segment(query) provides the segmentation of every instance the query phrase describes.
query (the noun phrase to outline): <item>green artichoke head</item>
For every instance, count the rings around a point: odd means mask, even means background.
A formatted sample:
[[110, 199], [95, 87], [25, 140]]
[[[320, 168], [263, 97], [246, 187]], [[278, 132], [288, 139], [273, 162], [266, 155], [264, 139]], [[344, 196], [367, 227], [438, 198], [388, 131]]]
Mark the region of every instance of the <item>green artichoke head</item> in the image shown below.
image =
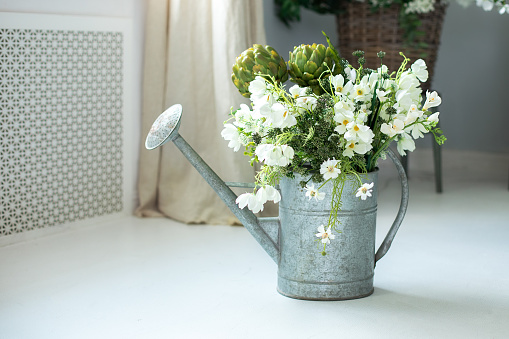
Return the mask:
[[250, 82], [254, 80], [257, 75], [260, 75], [266, 77], [272, 77], [279, 82], [285, 82], [288, 78], [288, 73], [287, 66], [283, 58], [270, 46], [263, 46], [259, 44], [254, 44], [252, 47], [246, 50], [237, 57], [232, 69], [232, 73], [231, 77], [233, 82], [243, 96], [249, 98], [250, 94], [248, 89]]
[[324, 92], [320, 85], [319, 80], [332, 75], [339, 74], [342, 70], [342, 66], [339, 64], [334, 62], [334, 55], [332, 49], [321, 44], [316, 44], [308, 45], [303, 44], [299, 46], [295, 47], [294, 51], [289, 53], [288, 70], [291, 81], [303, 87], [311, 87], [314, 93], [318, 95], [322, 94]]

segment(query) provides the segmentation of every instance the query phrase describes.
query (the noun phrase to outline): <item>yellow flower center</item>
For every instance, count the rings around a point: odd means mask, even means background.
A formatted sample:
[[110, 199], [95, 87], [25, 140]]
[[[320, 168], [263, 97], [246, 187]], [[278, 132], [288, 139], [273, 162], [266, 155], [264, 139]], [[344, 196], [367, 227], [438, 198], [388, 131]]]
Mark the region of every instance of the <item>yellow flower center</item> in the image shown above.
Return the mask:
[[346, 120], [343, 120], [342, 124], [345, 125], [346, 125], [350, 122], [349, 121], [345, 119]]
[[325, 232], [324, 232], [321, 237], [323, 239], [327, 238], [328, 236], [329, 235]]
[[336, 89], [337, 92], [341, 92], [343, 89], [343, 87], [339, 86], [337, 86]]
[[285, 111], [283, 115], [283, 117], [286, 117], [288, 113], [288, 111]]
[[357, 95], [362, 95], [363, 94], [363, 90], [362, 89], [358, 89], [357, 91]]
[[361, 192], [362, 190], [362, 193], [366, 194], [367, 192], [367, 188], [366, 187], [362, 187]]
[[310, 194], [311, 197], [313, 197], [317, 194], [316, 193], [315, 191], [311, 191]]
[[334, 166], [328, 166], [327, 168], [328, 172], [333, 172], [334, 170]]
[[355, 143], [352, 142], [348, 147], [353, 149], [355, 147]]
[[353, 131], [357, 131], [355, 132], [359, 131], [359, 128], [356, 124], [353, 129], [355, 130]]

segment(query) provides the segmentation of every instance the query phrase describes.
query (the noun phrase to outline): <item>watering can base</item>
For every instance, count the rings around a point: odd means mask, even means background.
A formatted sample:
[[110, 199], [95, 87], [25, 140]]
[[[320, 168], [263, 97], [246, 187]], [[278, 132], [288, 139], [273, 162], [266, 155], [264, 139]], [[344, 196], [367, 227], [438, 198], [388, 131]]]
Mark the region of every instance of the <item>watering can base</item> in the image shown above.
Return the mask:
[[304, 282], [294, 281], [282, 277], [278, 277], [278, 285], [277, 290], [281, 295], [295, 299], [319, 301], [333, 301], [357, 299], [369, 296], [374, 292], [373, 281], [373, 276], [371, 276], [361, 281], [349, 282], [327, 283]]

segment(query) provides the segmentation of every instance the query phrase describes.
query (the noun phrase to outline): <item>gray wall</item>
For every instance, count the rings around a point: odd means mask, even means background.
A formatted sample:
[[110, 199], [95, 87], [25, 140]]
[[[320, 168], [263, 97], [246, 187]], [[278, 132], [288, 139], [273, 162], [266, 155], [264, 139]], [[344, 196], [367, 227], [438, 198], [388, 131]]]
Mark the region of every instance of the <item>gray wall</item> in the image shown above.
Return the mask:
[[[442, 35], [442, 41], [437, 62], [432, 88], [439, 91], [443, 99], [443, 103], [440, 108], [442, 127], [448, 139], [444, 147], [450, 149], [456, 149], [498, 153], [509, 153], [509, 109], [507, 105], [509, 69], [509, 14], [500, 15], [496, 12], [486, 12], [474, 5], [465, 8], [453, 3], [449, 7], [445, 20]], [[301, 43], [325, 43], [321, 30], [325, 31], [334, 43], [337, 39], [334, 16], [330, 15], [320, 15], [303, 9], [301, 21], [288, 28], [275, 16], [274, 0], [264, 0], [267, 43], [272, 46], [287, 60], [288, 52]], [[430, 136], [418, 143], [418, 147], [431, 147]]]

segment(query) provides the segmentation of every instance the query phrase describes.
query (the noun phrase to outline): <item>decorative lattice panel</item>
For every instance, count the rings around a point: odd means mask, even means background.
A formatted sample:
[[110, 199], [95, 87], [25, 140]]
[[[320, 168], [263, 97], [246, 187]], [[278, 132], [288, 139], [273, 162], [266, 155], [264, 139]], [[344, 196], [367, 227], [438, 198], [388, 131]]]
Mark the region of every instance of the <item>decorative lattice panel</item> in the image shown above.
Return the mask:
[[118, 32], [78, 31], [1, 28], [0, 22], [0, 235], [7, 235], [112, 213], [122, 210], [122, 160], [123, 34]]

